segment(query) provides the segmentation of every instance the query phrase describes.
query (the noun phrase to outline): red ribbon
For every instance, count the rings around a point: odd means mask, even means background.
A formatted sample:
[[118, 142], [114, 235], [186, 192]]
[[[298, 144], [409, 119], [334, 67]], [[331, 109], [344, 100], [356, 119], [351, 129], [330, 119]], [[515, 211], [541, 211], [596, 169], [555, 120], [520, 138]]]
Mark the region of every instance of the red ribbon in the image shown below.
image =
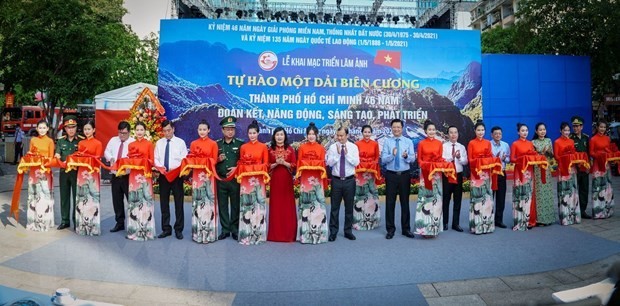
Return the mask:
[[497, 178], [498, 175], [504, 175], [502, 169], [502, 165], [501, 161], [499, 157], [481, 157], [472, 159], [470, 165], [471, 171], [471, 175], [473, 179], [479, 180], [482, 173], [486, 171], [490, 172], [491, 184], [492, 190], [497, 190], [498, 187]]
[[546, 185], [546, 170], [549, 164], [546, 158], [542, 155], [540, 155], [534, 152], [535, 153], [530, 152], [518, 158], [516, 164], [515, 162], [514, 175], [523, 182], [524, 177], [524, 173], [528, 170], [529, 167], [536, 165], [540, 166], [541, 172], [541, 182]]
[[448, 162], [444, 159], [440, 157], [436, 157], [429, 161], [422, 161], [419, 163], [422, 170], [422, 174], [427, 175], [424, 179], [424, 187], [429, 190], [432, 190], [432, 181], [434, 173], [442, 173], [448, 178], [449, 182], [455, 184], [457, 183], [456, 172], [455, 166], [452, 162]]
[[587, 153], [583, 152], [575, 152], [574, 148], [571, 147], [569, 150], [565, 150], [558, 160], [558, 167], [559, 175], [564, 177], [570, 175], [570, 168], [573, 166], [578, 166], [582, 169], [590, 169], [589, 157], [588, 157]]

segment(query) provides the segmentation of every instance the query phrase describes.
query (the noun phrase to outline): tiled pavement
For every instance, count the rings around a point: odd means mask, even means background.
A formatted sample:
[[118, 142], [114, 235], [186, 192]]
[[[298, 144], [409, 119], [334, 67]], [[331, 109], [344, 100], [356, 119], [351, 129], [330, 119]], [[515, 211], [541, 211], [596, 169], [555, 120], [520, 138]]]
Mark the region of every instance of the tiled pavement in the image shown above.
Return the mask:
[[[417, 285], [430, 305], [536, 305], [553, 303], [551, 296], [553, 292], [585, 286], [602, 280], [608, 268], [613, 262], [620, 261], [620, 249], [618, 254], [599, 261], [566, 269], [534, 274], [422, 284]], [[232, 292], [212, 292], [164, 288], [158, 287], [93, 281], [35, 274], [0, 266], [0, 285], [42, 294], [51, 295], [57, 287], [68, 287], [78, 298], [127, 305], [231, 305], [236, 295]], [[15, 166], [0, 163], [0, 167], [6, 175], [0, 177], [0, 263], [72, 234], [70, 231], [52, 231], [45, 235], [41, 235], [25, 230], [23, 224], [15, 224], [14, 220], [7, 217], [15, 176]], [[583, 223], [573, 227], [603, 238], [620, 242], [620, 217], [617, 213], [614, 217], [606, 220], [583, 220]], [[614, 190], [620, 190], [620, 178], [614, 178]]]

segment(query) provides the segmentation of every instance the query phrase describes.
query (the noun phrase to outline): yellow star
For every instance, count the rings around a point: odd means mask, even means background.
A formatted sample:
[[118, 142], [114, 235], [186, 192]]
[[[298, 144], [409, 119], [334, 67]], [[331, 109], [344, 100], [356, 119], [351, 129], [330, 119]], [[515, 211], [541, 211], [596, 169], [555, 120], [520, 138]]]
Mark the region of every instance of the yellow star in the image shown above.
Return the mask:
[[384, 57], [386, 63], [391, 63], [392, 58], [389, 56], [389, 54]]

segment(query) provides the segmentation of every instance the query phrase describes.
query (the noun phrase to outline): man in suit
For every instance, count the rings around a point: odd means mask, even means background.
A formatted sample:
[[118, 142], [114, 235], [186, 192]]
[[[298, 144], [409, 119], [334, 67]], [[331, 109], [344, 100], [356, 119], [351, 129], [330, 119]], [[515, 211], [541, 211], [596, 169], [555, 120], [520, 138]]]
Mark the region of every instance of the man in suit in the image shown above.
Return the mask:
[[[124, 199], [122, 198], [128, 199], [129, 179], [129, 175], [125, 175], [117, 177], [115, 171], [112, 171], [111, 185], [113, 208], [114, 208], [116, 225], [109, 232], [117, 232], [125, 229], [125, 212]], [[127, 121], [121, 121], [118, 125], [118, 135], [111, 138], [108, 143], [104, 152], [104, 157], [112, 166], [118, 159], [127, 157], [129, 144], [136, 140], [132, 137], [130, 137], [130, 131], [131, 127]]]
[[[184, 217], [183, 203], [184, 201], [183, 178], [177, 176], [171, 181], [164, 175], [159, 175], [161, 217], [162, 227], [162, 233], [158, 235], [158, 238], [164, 238], [171, 235], [172, 229], [170, 225], [170, 198], [171, 190], [174, 196], [175, 212], [175, 221], [174, 225], [175, 235], [178, 240], [183, 239]], [[182, 160], [186, 157], [188, 152], [186, 144], [183, 139], [179, 138], [174, 135], [174, 126], [171, 121], [167, 120], [162, 122], [162, 130], [165, 137], [158, 140], [155, 147], [154, 158], [154, 162], [157, 167], [163, 167], [168, 172], [173, 169], [180, 167]]]
[[448, 224], [450, 213], [450, 201], [453, 194], [453, 206], [452, 229], [462, 233], [463, 231], [459, 224], [463, 189], [463, 171], [464, 167], [468, 162], [466, 148], [461, 144], [457, 142], [459, 135], [457, 126], [450, 126], [447, 131], [449, 140], [443, 144], [443, 158], [447, 161], [453, 163], [456, 169], [457, 175], [457, 183], [450, 183], [446, 175], [442, 176], [443, 194], [443, 223], [444, 231], [448, 230]]
[[331, 145], [328, 150], [326, 157], [326, 164], [332, 168], [331, 191], [331, 207], [330, 222], [329, 226], [330, 232], [328, 239], [330, 241], [335, 241], [339, 227], [339, 213], [342, 200], [344, 200], [345, 206], [345, 215], [344, 236], [350, 240], [357, 240], [352, 232], [353, 216], [353, 206], [356, 189], [355, 176], [355, 167], [360, 163], [358, 147], [353, 143], [348, 141], [348, 128], [344, 127], [340, 127], [336, 134], [337, 142]]
[[384, 166], [386, 170], [385, 176], [386, 184], [386, 228], [387, 230], [386, 239], [392, 239], [395, 232], [395, 208], [396, 198], [398, 195], [401, 206], [401, 226], [403, 235], [410, 238], [414, 238], [413, 234], [410, 230], [410, 209], [409, 205], [410, 187], [410, 164], [415, 161], [415, 152], [413, 142], [402, 135], [404, 126], [403, 120], [398, 119], [393, 119], [391, 123], [392, 136], [387, 138], [384, 142], [381, 154], [381, 162]]

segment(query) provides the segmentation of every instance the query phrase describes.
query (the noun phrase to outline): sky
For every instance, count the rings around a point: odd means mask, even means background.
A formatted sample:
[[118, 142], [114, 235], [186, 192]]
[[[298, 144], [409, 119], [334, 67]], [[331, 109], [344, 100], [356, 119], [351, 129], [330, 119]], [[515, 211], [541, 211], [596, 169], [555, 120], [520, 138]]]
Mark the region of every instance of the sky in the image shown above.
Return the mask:
[[161, 19], [169, 19], [171, 14], [171, 0], [124, 0], [124, 7], [129, 11], [123, 18], [123, 23], [130, 25], [132, 29], [138, 36], [142, 38], [152, 32], [158, 33]]
[[[133, 31], [137, 33], [140, 38], [146, 36], [151, 32], [158, 32], [160, 27], [159, 23], [161, 19], [169, 19], [171, 14], [171, 0], [124, 0], [124, 6], [129, 12], [123, 18], [123, 23], [131, 25]], [[414, 6], [416, 2], [402, 2], [384, 1], [383, 6], [407, 7]], [[371, 6], [374, 0], [363, 0], [345, 1], [341, 4], [346, 5], [360, 5]], [[287, 3], [316, 3], [316, 0], [279, 0], [276, 2]], [[337, 0], [326, 0], [325, 4], [335, 4]]]

